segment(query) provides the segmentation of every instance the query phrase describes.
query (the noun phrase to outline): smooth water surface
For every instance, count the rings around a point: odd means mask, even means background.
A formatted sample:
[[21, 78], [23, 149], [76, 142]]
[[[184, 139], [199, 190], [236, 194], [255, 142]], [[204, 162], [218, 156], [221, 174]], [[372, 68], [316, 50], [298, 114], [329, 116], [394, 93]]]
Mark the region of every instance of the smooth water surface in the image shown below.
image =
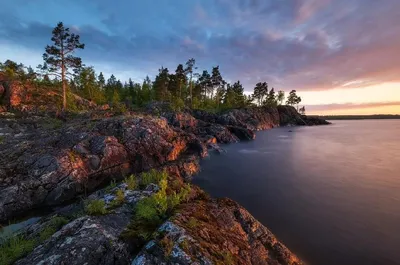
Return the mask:
[[335, 121], [332, 126], [279, 128], [258, 133], [255, 141], [223, 146], [228, 152], [223, 155], [214, 155], [202, 163], [202, 171], [193, 181], [215, 197], [229, 197], [237, 201], [245, 207], [293, 251], [310, 265], [337, 265], [400, 264], [400, 120], [366, 120], [364, 121]]

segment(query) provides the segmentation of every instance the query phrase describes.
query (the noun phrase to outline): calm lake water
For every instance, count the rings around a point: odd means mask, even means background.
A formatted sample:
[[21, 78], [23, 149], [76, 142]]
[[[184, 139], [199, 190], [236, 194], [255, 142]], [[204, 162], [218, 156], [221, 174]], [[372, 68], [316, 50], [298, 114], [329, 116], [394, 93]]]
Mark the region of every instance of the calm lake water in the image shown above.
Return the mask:
[[310, 265], [339, 265], [400, 264], [400, 120], [366, 120], [364, 121], [335, 121], [331, 126], [284, 128], [278, 128], [258, 133], [255, 141], [226, 145], [227, 155], [213, 155], [202, 163], [202, 171], [193, 181], [215, 197], [230, 197], [244, 206], [294, 252]]

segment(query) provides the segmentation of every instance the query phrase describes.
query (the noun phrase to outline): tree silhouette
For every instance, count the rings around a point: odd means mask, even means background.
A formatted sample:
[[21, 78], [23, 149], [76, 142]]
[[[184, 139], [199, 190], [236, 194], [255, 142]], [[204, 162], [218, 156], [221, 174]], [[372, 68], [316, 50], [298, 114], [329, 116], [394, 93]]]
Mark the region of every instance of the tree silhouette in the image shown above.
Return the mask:
[[297, 96], [296, 91], [297, 90], [292, 90], [289, 94], [289, 96], [288, 96], [286, 104], [289, 105], [294, 106], [292, 105], [297, 105], [297, 110], [299, 110], [298, 107], [298, 105], [301, 101], [301, 97]]
[[45, 49], [45, 53], [43, 55], [44, 65], [39, 67], [44, 71], [61, 78], [62, 83], [63, 97], [63, 107], [62, 105], [63, 112], [67, 107], [67, 76], [71, 74], [68, 70], [71, 69], [76, 71], [78, 69], [82, 66], [81, 58], [72, 56], [76, 49], [84, 49], [84, 44], [80, 44], [80, 36], [69, 32], [69, 28], [65, 28], [62, 22], [59, 22], [52, 32], [53, 35], [51, 39], [54, 42], [52, 46], [47, 45]]
[[195, 69], [198, 69], [195, 66], [195, 59], [191, 58], [186, 63], [186, 67], [185, 71], [189, 76], [189, 82], [190, 100], [190, 106], [192, 106], [192, 90], [193, 82], [192, 84], [193, 73]]
[[177, 67], [176, 71], [175, 69], [175, 77], [177, 84], [178, 82], [179, 97], [182, 98], [182, 87], [185, 83], [186, 82], [186, 78], [185, 71], [182, 64], [179, 64]]
[[279, 92], [278, 90], [277, 100], [280, 104], [281, 105], [282, 105], [285, 98], [285, 92], [281, 90]]

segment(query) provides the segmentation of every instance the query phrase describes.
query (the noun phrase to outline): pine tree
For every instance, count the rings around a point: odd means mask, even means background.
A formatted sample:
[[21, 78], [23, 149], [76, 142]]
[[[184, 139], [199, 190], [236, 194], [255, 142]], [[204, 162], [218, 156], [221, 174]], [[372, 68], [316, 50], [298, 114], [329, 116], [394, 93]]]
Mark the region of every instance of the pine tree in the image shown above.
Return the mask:
[[192, 92], [192, 88], [193, 84], [192, 81], [194, 70], [198, 68], [195, 67], [195, 59], [191, 58], [186, 63], [186, 67], [185, 71], [189, 76], [189, 82], [190, 102], [190, 106], [192, 106], [192, 97], [193, 99]]
[[114, 92], [116, 88], [117, 81], [115, 75], [114, 77], [113, 73], [107, 81], [107, 84], [105, 86], [105, 95], [108, 101], [111, 102], [113, 101], [114, 93]]
[[296, 91], [297, 90], [292, 90], [289, 94], [289, 96], [288, 96], [286, 104], [289, 105], [294, 106], [292, 105], [297, 105], [297, 111], [298, 109], [298, 104], [302, 101], [301, 98], [302, 97], [297, 96]]
[[254, 89], [253, 95], [254, 99], [256, 99], [259, 106], [262, 104], [263, 100], [263, 85], [260, 81], [259, 83], [257, 83]]
[[277, 100], [280, 104], [281, 105], [282, 105], [285, 98], [285, 92], [281, 90], [279, 92], [278, 90]]
[[217, 67], [213, 67], [212, 72], [211, 78], [212, 92], [211, 98], [213, 98], [213, 93], [216, 88], [216, 96], [215, 100], [217, 104], [217, 107], [219, 107], [219, 105], [223, 97], [225, 92], [224, 89], [225, 82], [223, 79], [219, 70], [219, 66], [215, 66]]
[[232, 89], [234, 96], [234, 106], [232, 107], [243, 107], [245, 104], [245, 100], [244, 89], [240, 81], [238, 81], [233, 84]]
[[62, 22], [59, 22], [57, 26], [53, 29], [52, 33], [53, 35], [51, 39], [54, 43], [52, 46], [47, 45], [45, 49], [45, 53], [43, 55], [44, 65], [39, 67], [44, 71], [46, 71], [50, 74], [53, 74], [61, 78], [62, 83], [63, 97], [63, 110], [66, 110], [67, 106], [67, 82], [66, 82], [68, 74], [69, 74], [68, 69], [76, 70], [80, 68], [82, 64], [81, 58], [72, 56], [76, 49], [84, 49], [84, 44], [80, 44], [80, 36], [69, 32], [69, 28], [65, 28]]
[[212, 73], [211, 76], [211, 84], [212, 88], [211, 93], [211, 100], [214, 96], [214, 90], [217, 89], [224, 84], [224, 80], [221, 75], [221, 73], [219, 70], [219, 66], [215, 66], [217, 67], [213, 67]]
[[204, 94], [204, 98], [206, 99], [207, 97], [207, 93], [211, 93], [212, 86], [211, 77], [207, 70], [204, 70], [202, 74], [199, 78], [199, 83], [202, 90]]
[[277, 104], [274, 88], [272, 88], [269, 92], [265, 101], [264, 104], [265, 105], [272, 107], [276, 106]]
[[178, 93], [177, 97], [178, 95], [181, 99], [182, 97], [182, 89], [184, 85], [186, 82], [186, 78], [185, 71], [182, 64], [180, 64], [177, 67], [176, 71], [175, 69], [175, 75], [178, 88], [179, 95]]
[[100, 89], [104, 89], [105, 84], [105, 80], [104, 76], [102, 72], [100, 72], [100, 73], [97, 79], [98, 79], [98, 85]]
[[140, 106], [141, 106], [150, 102], [154, 97], [153, 98], [153, 93], [152, 82], [148, 76], [147, 75], [145, 79], [143, 82], [141, 92], [141, 101], [139, 105]]
[[155, 93], [155, 99], [160, 101], [164, 101], [168, 99], [168, 91], [169, 77], [169, 73], [168, 68], [161, 67], [163, 68], [159, 69], [159, 73], [156, 77], [155, 79], [153, 88]]

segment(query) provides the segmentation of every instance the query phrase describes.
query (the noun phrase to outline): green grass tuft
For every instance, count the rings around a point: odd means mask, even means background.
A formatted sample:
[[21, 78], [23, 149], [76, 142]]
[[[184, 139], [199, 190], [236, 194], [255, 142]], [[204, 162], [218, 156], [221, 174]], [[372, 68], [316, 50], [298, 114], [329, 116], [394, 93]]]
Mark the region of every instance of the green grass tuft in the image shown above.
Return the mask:
[[195, 228], [199, 225], [199, 221], [195, 218], [194, 217], [190, 217], [187, 223], [187, 226], [191, 229]]
[[124, 235], [128, 237], [138, 237], [144, 240], [149, 240], [153, 235], [157, 227], [162, 224], [180, 203], [187, 200], [191, 189], [190, 185], [185, 185], [181, 187], [178, 193], [174, 192], [167, 194], [168, 182], [168, 174], [165, 172], [158, 172], [154, 170], [146, 174], [142, 175], [142, 183], [150, 184], [151, 183], [157, 183], [161, 189], [150, 197], [149, 197], [142, 200], [137, 203], [134, 216], [130, 225]]
[[7, 265], [12, 264], [17, 260], [23, 257], [32, 251], [36, 245], [36, 241], [32, 239], [27, 239], [22, 236], [18, 235], [8, 239], [4, 242], [1, 242], [0, 251], [0, 265]]
[[160, 172], [153, 169], [148, 172], [146, 172], [142, 173], [141, 178], [140, 186], [143, 188], [147, 187], [148, 185], [152, 183], [155, 184], [159, 184], [162, 179], [167, 179], [168, 177], [168, 173], [165, 171]]
[[113, 209], [118, 207], [122, 205], [125, 201], [125, 196], [124, 192], [120, 189], [117, 190], [115, 195], [116, 195], [115, 199], [110, 203], [110, 208]]
[[42, 241], [42, 242], [46, 240], [52, 236], [57, 230], [57, 229], [51, 226], [47, 226], [49, 227], [46, 227], [41, 231], [39, 235], [40, 241]]
[[113, 189], [117, 187], [117, 184], [116, 179], [113, 179], [110, 183], [106, 188], [105, 191], [108, 193], [112, 191]]
[[92, 200], [87, 202], [86, 203], [85, 208], [85, 212], [89, 215], [103, 215], [107, 214], [107, 211], [105, 207], [105, 202], [102, 200]]
[[137, 187], [137, 181], [135, 176], [134, 175], [130, 175], [130, 176], [124, 179], [125, 184], [127, 184], [127, 188], [130, 190], [135, 190]]

